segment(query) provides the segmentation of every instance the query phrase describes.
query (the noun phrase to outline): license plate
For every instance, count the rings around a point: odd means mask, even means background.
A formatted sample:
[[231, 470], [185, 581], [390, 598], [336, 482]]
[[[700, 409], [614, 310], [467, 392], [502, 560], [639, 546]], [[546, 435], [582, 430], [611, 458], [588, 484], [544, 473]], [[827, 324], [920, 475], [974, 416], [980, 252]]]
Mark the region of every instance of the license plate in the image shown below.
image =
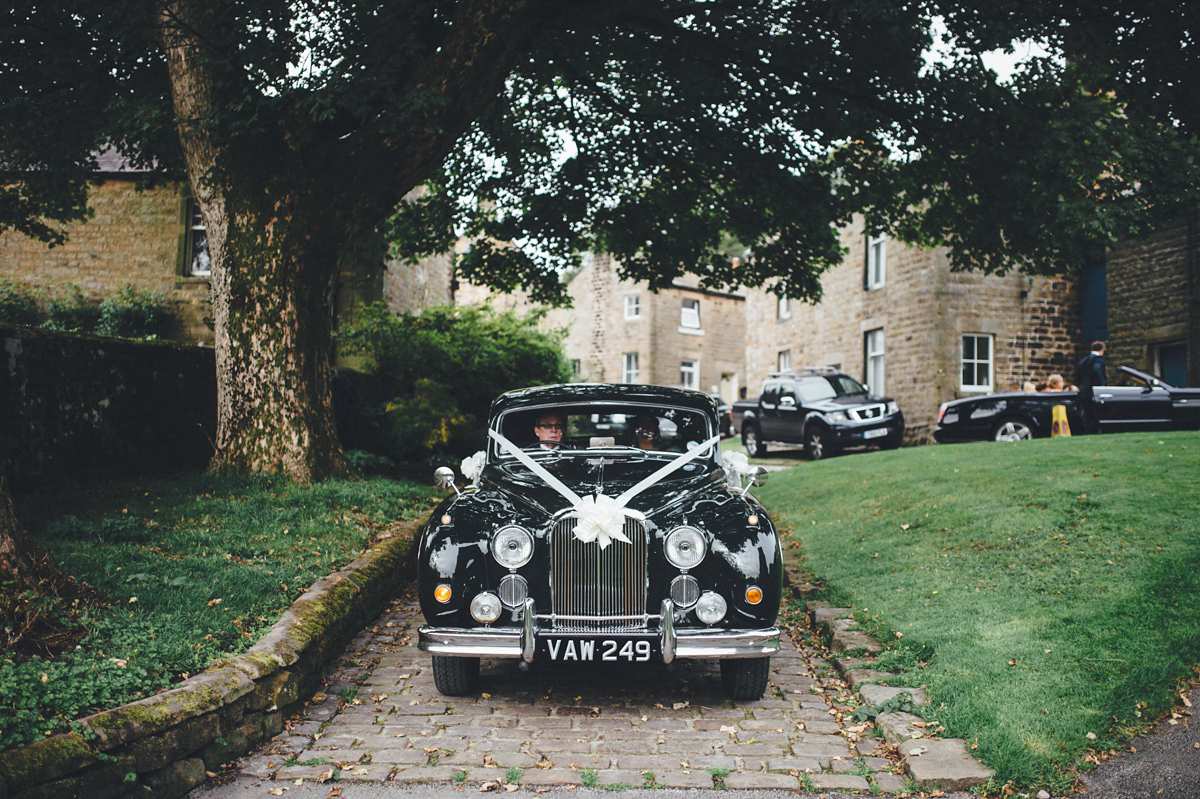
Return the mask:
[[886, 428], [879, 428], [875, 429], [864, 431], [863, 436], [864, 439], [873, 439], [887, 436], [890, 431]]
[[551, 661], [571, 662], [569, 661], [647, 662], [651, 660], [654, 654], [655, 647], [652, 641], [646, 638], [548, 638], [543, 641], [542, 648]]

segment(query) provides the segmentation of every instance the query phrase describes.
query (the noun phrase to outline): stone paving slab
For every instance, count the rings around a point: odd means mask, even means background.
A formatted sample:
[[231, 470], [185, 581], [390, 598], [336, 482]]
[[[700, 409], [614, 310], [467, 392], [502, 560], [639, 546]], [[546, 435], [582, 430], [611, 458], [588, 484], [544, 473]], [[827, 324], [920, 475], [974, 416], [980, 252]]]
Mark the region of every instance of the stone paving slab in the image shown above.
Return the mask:
[[417, 628], [423, 621], [413, 596], [402, 597], [351, 643], [305, 715], [287, 720], [286, 729], [268, 748], [242, 761], [241, 772], [263, 779], [316, 779], [333, 767], [342, 781], [519, 785], [533, 788], [628, 786], [635, 788], [824, 790], [854, 793], [908, 792], [909, 782], [899, 755], [869, 722], [854, 723], [852, 713], [859, 700], [822, 649], [784, 635], [782, 651], [773, 658], [767, 693], [760, 701], [734, 703], [724, 697], [716, 661], [682, 661], [669, 668], [661, 664], [566, 664], [522, 670], [514, 660], [483, 660], [477, 696], [444, 698], [434, 688], [430, 658], [416, 648]]

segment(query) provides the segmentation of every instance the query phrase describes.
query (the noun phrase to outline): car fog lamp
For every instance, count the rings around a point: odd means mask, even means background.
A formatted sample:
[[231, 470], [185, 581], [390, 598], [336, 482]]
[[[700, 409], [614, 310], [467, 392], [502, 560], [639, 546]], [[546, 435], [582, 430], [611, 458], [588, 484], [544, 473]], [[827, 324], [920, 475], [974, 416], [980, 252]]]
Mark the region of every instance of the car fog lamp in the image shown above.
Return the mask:
[[695, 611], [697, 618], [702, 622], [710, 625], [718, 623], [725, 617], [727, 610], [727, 604], [723, 597], [715, 592], [705, 591], [698, 600]]
[[700, 596], [700, 591], [698, 581], [690, 575], [680, 575], [673, 580], [670, 587], [670, 596], [673, 603], [680, 608], [687, 609], [694, 605]]
[[534, 545], [533, 535], [523, 528], [516, 526], [507, 526], [499, 530], [492, 538], [491, 547], [492, 554], [499, 563], [508, 568], [518, 568], [528, 563], [532, 556]]
[[702, 561], [706, 553], [706, 546], [703, 535], [697, 529], [690, 527], [679, 527], [671, 532], [666, 539], [665, 554], [668, 561], [675, 567], [681, 569], [692, 569]]
[[763, 600], [763, 594], [761, 588], [754, 586], [748, 586], [745, 591], [745, 598], [748, 604], [757, 605]]
[[474, 597], [470, 605], [471, 616], [477, 621], [485, 624], [497, 621], [502, 611], [502, 603], [496, 595], [489, 592], [482, 592]]
[[505, 607], [512, 609], [519, 607], [524, 603], [528, 595], [528, 584], [523, 576], [515, 574], [510, 574], [502, 578], [499, 587], [500, 600]]
[[439, 584], [434, 590], [434, 598], [440, 603], [445, 604], [449, 602], [453, 594], [451, 587], [446, 584]]

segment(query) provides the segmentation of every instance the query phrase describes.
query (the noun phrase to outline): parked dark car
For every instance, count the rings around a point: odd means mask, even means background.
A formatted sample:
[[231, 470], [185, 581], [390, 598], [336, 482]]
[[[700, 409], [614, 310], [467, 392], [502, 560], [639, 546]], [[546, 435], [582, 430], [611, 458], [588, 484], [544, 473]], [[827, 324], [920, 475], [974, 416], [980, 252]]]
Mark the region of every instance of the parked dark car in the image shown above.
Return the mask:
[[[941, 443], [978, 440], [1016, 441], [1051, 435], [1052, 410], [1055, 405], [1063, 405], [1072, 434], [1086, 432], [1080, 410], [1080, 393], [1077, 389], [1057, 392], [1004, 392], [951, 401], [940, 405], [934, 439]], [[1182, 388], [1169, 385], [1160, 379], [1122, 365], [1118, 369], [1127, 385], [1096, 386], [1093, 390], [1099, 432], [1111, 432], [1200, 428], [1200, 388]]]
[[792, 446], [802, 445], [809, 458], [818, 460], [852, 447], [878, 446], [887, 449], [898, 447], [902, 444], [905, 422], [899, 406], [892, 398], [872, 395], [867, 388], [853, 378], [831, 367], [812, 367], [791, 372], [771, 373], [764, 382], [758, 399], [734, 402], [734, 424], [740, 431], [747, 454], [758, 457], [767, 454], [769, 444]]
[[[759, 699], [766, 688], [771, 655], [780, 649], [776, 622], [782, 587], [781, 546], [772, 520], [747, 488], [761, 483], [762, 470], [748, 466], [741, 453], [720, 453], [716, 406], [709, 395], [688, 390], [636, 385], [574, 384], [526, 389], [503, 394], [491, 405], [488, 448], [463, 462], [463, 475], [473, 484], [442, 502], [421, 531], [418, 552], [418, 595], [426, 623], [419, 631], [419, 648], [431, 654], [435, 686], [446, 695], [464, 695], [476, 690], [481, 658], [518, 658], [531, 665], [571, 661], [669, 662], [687, 658], [719, 658], [723, 685], [732, 699]], [[565, 416], [564, 446], [543, 450], [534, 436], [535, 420], [549, 410]], [[658, 429], [651, 449], [636, 448], [634, 435], [648, 427]], [[453, 486], [454, 472], [444, 466], [437, 475], [442, 485]]]
[[711, 395], [717, 406], [718, 429], [723, 438], [732, 437], [735, 433], [735, 428], [733, 424], [733, 412], [732, 407], [718, 394]]

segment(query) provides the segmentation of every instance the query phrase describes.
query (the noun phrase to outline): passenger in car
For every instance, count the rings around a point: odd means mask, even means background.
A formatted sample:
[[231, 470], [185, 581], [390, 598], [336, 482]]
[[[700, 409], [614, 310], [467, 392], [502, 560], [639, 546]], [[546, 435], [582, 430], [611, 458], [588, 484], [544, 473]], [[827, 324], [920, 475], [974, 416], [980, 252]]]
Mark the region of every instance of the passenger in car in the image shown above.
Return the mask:
[[1042, 391], [1049, 392], [1055, 392], [1071, 390], [1078, 390], [1076, 386], [1072, 385], [1066, 385], [1063, 376], [1057, 373], [1049, 375], [1046, 382], [1046, 386]]
[[645, 450], [660, 450], [661, 440], [658, 418], [650, 414], [640, 414], [633, 420], [633, 443], [637, 448]]

